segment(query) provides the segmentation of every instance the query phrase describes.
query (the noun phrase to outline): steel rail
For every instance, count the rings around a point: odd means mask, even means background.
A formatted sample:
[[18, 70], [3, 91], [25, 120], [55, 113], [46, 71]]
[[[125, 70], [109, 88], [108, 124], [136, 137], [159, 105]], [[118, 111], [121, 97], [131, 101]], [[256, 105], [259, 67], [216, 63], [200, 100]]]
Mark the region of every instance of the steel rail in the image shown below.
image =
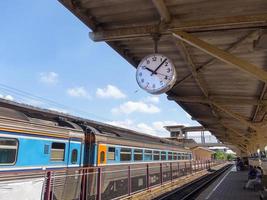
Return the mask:
[[155, 198], [154, 200], [175, 200], [179, 199], [180, 200], [184, 200], [195, 199], [200, 193], [202, 191], [216, 179], [226, 171], [232, 167], [232, 164], [230, 164], [216, 171], [199, 178], [189, 183], [185, 184], [185, 185], [174, 190], [168, 193], [166, 193], [160, 196]]

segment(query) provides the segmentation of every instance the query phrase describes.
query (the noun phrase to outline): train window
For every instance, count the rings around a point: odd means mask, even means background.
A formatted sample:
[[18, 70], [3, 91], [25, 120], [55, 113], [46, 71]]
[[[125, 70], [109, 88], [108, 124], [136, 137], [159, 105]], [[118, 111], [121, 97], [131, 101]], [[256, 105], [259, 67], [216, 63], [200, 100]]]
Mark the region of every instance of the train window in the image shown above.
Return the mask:
[[172, 152], [168, 152], [168, 160], [172, 160]]
[[145, 150], [145, 160], [152, 160], [152, 150]]
[[49, 145], [45, 144], [44, 147], [44, 154], [49, 154]]
[[153, 160], [154, 160], [157, 161], [155, 160], [160, 160], [159, 151], [154, 151], [153, 154]]
[[100, 163], [104, 163], [105, 161], [105, 153], [106, 152], [102, 151], [100, 153]]
[[181, 160], [182, 159], [181, 154], [182, 153], [178, 153], [178, 160]]
[[130, 161], [131, 159], [131, 153], [132, 155], [131, 150], [130, 148], [121, 148], [120, 157], [121, 161]]
[[64, 161], [65, 149], [65, 143], [60, 143], [54, 142], [53, 144], [52, 142], [51, 151], [51, 161]]
[[72, 151], [71, 158], [71, 162], [72, 164], [76, 164], [78, 159], [78, 153], [77, 149], [73, 149]]
[[143, 160], [143, 150], [141, 149], [134, 149], [134, 160], [137, 161]]
[[107, 156], [108, 160], [115, 160], [115, 147], [108, 147], [108, 155]]
[[0, 161], [0, 165], [11, 165], [15, 164], [16, 160], [17, 151], [18, 147], [18, 141], [16, 139], [6, 138], [0, 138], [0, 156], [1, 154]]
[[166, 160], [166, 152], [163, 152], [162, 150], [161, 155], [161, 160]]
[[177, 153], [175, 151], [173, 154], [173, 160], [177, 160]]

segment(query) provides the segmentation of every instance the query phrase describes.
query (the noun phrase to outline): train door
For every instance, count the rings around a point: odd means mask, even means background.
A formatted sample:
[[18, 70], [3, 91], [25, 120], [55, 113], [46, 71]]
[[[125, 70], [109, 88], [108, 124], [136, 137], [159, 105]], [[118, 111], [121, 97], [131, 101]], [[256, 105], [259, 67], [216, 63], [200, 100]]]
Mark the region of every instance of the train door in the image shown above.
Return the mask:
[[76, 140], [73, 140], [71, 137], [69, 140], [69, 149], [68, 153], [69, 151], [68, 160], [68, 167], [77, 167], [81, 165], [81, 142]]
[[67, 161], [68, 169], [66, 172], [64, 187], [62, 195], [60, 199], [69, 200], [78, 199], [80, 194], [80, 188], [82, 177], [81, 175], [80, 177], [81, 154], [81, 141], [77, 141], [77, 139], [70, 138], [69, 140], [68, 153], [68, 159]]

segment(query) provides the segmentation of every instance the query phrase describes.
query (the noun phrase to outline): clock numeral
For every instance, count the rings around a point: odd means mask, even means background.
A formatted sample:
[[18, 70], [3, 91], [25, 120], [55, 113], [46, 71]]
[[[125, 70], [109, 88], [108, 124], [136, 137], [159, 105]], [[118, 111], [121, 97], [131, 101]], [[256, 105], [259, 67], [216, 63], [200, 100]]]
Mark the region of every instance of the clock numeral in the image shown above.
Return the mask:
[[140, 67], [143, 69], [144, 69], [147, 67], [145, 66]]
[[141, 79], [142, 84], [144, 81], [144, 79]]
[[165, 66], [168, 66], [168, 62], [165, 62]]
[[168, 76], [164, 76], [166, 77], [163, 79], [168, 80]]
[[155, 55], [152, 59], [152, 61], [156, 61], [157, 59], [157, 57]]
[[168, 72], [166, 73], [168, 73], [172, 72], [171, 71], [170, 67], [169, 69], [168, 67], [166, 71]]
[[160, 85], [163, 85], [163, 81], [160, 81]]
[[162, 56], [160, 59], [160, 62], [164, 61], [163, 60]]
[[154, 89], [156, 87], [154, 83], [152, 86]]
[[150, 64], [150, 61], [148, 60], [145, 61], [147, 62], [145, 63]]

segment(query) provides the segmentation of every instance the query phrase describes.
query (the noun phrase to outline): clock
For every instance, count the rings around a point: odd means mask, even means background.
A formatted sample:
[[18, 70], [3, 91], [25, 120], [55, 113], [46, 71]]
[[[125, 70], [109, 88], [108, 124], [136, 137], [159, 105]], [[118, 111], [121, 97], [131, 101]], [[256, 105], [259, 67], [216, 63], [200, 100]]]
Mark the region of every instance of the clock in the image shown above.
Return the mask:
[[143, 89], [149, 93], [154, 94], [161, 94], [166, 92], [171, 89], [174, 84], [176, 80], [176, 73], [175, 68], [171, 60], [165, 56], [160, 54], [152, 54], [143, 58], [139, 64], [137, 68], [136, 75], [136, 79], [139, 86]]

